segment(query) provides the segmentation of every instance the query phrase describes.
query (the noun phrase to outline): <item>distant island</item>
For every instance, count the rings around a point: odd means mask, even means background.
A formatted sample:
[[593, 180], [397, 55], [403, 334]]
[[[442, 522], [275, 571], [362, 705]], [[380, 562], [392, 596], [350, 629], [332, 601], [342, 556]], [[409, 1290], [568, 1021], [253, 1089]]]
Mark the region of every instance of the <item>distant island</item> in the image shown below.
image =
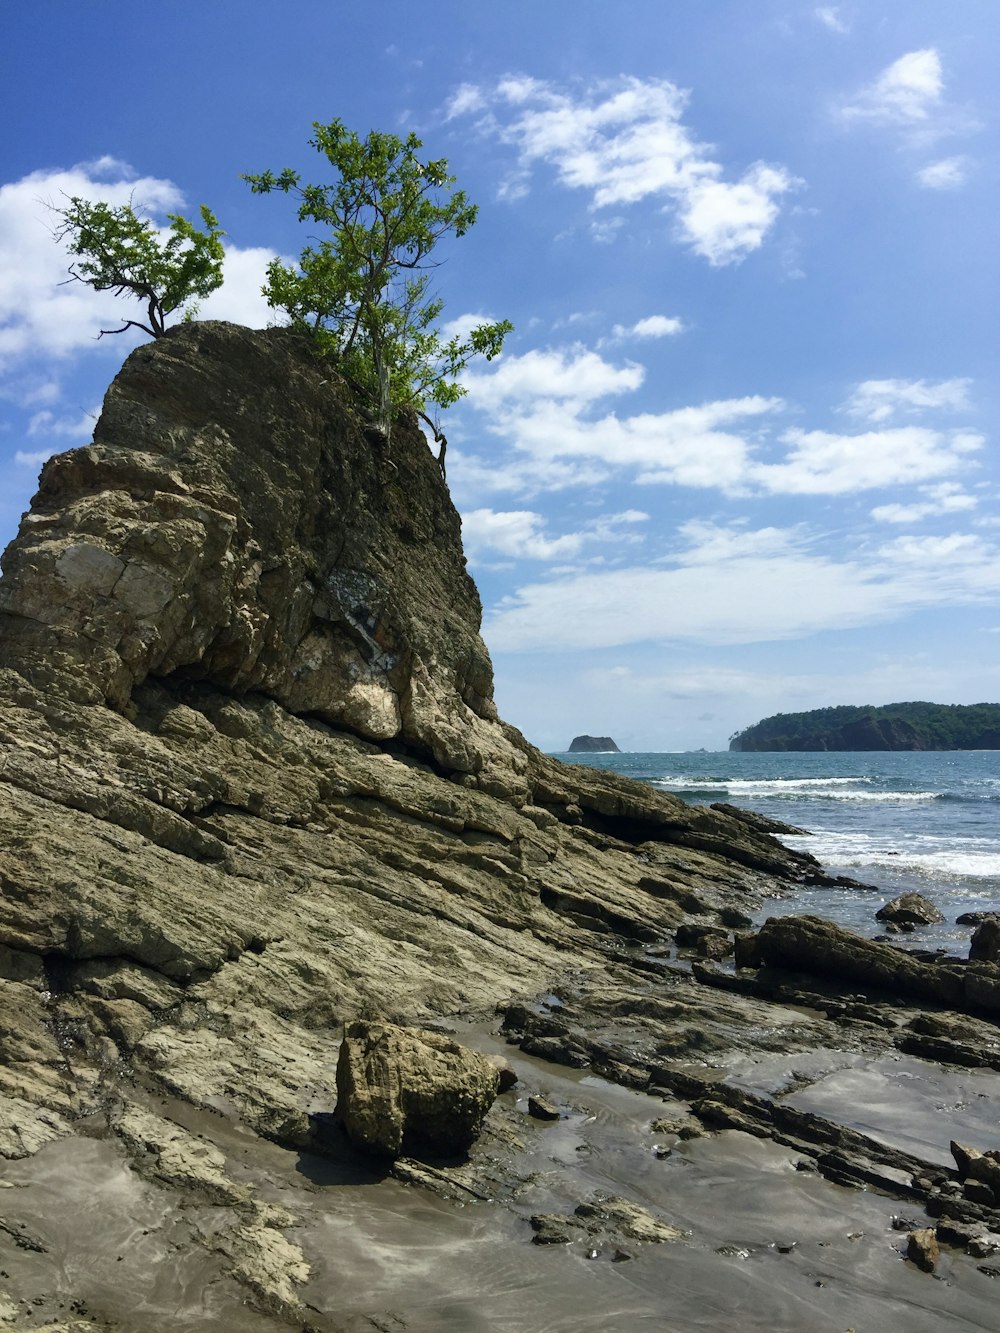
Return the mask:
[[777, 751], [903, 751], [1000, 749], [1000, 704], [946, 705], [917, 701], [874, 706], [840, 706], [797, 713], [777, 714], [732, 735], [729, 751], [746, 752]]
[[574, 738], [569, 747], [569, 752], [585, 752], [589, 753], [612, 752], [621, 752], [613, 739], [609, 737], [596, 737], [588, 735], [581, 735]]

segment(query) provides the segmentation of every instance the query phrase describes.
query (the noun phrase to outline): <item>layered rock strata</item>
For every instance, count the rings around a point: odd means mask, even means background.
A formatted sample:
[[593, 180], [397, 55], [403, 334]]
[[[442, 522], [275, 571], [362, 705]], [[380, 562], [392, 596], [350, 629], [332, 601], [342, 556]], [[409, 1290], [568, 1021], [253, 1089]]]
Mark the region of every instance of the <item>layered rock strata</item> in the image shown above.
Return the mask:
[[[706, 963], [675, 963], [677, 928], [721, 958], [764, 896], [826, 879], [819, 865], [733, 812], [688, 806], [662, 791], [543, 756], [495, 714], [490, 658], [479, 635], [480, 603], [462, 557], [459, 521], [425, 440], [412, 422], [394, 429], [389, 449], [330, 369], [290, 332], [188, 324], [132, 354], [109, 391], [92, 444], [50, 460], [17, 538], [4, 555], [0, 601], [0, 1153], [12, 1163], [52, 1159], [117, 1164], [135, 1217], [165, 1192], [185, 1205], [183, 1244], [234, 1298], [213, 1326], [245, 1329], [249, 1297], [261, 1327], [341, 1328], [310, 1284], [324, 1261], [294, 1230], [303, 1218], [250, 1187], [246, 1153], [267, 1161], [265, 1143], [341, 1161], [335, 1073], [344, 1025], [357, 1021], [485, 1031], [499, 1005], [525, 1059], [562, 1069], [588, 1066], [623, 1085], [688, 1097], [704, 1124], [774, 1124], [756, 1104], [752, 1116], [717, 1073], [699, 1082], [690, 1065], [754, 1053], [823, 1048], [825, 1028], [761, 986], [727, 991]], [[523, 1131], [509, 1092], [486, 1118], [489, 1153], [454, 1171], [402, 1158], [394, 1175], [466, 1199], [519, 1199], [512, 1166]], [[123, 1256], [94, 1324], [122, 1325], [115, 1303], [154, 1299]], [[987, 964], [967, 969], [957, 990], [912, 992], [984, 1011]], [[58, 1307], [70, 1268], [31, 1269], [18, 1246], [4, 1273], [46, 1272]], [[178, 1327], [168, 1295], [142, 1315], [142, 1328]], [[39, 1211], [55, 1229], [74, 1176], [63, 1173], [59, 1207]], [[541, 1094], [535, 1064], [526, 1070], [525, 1096]]]

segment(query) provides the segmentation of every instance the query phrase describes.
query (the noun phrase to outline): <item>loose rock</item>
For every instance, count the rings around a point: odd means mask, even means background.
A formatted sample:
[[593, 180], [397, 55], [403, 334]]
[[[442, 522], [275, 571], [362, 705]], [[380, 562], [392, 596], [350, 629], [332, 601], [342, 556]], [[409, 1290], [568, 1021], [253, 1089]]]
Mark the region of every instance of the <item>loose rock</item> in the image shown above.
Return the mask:
[[909, 1233], [907, 1240], [907, 1247], [906, 1258], [915, 1264], [925, 1272], [932, 1272], [940, 1256], [940, 1251], [934, 1228], [920, 1228]]
[[358, 1021], [347, 1027], [337, 1067], [337, 1114], [352, 1142], [369, 1151], [392, 1159], [405, 1152], [448, 1156], [465, 1152], [475, 1140], [499, 1089], [499, 1074], [487, 1058], [440, 1034], [384, 1024]]
[[553, 1103], [541, 1096], [533, 1095], [528, 1098], [528, 1114], [534, 1118], [545, 1121], [557, 1121], [560, 1117], [560, 1111]]
[[938, 923], [944, 920], [943, 914], [927, 899], [919, 893], [912, 892], [903, 894], [886, 904], [876, 912], [876, 918], [881, 921], [891, 922], [897, 925], [925, 925]]

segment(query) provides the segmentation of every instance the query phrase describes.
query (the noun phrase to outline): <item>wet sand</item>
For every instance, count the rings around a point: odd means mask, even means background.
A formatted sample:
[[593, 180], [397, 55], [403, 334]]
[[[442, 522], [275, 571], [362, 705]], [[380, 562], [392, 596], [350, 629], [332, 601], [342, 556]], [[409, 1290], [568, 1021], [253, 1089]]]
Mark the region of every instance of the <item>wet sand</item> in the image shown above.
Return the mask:
[[[47, 1145], [33, 1158], [1, 1164], [0, 1217], [29, 1247], [2, 1235], [3, 1287], [22, 1298], [11, 1327], [31, 1328], [74, 1316], [90, 1327], [179, 1333], [210, 1328], [222, 1333], [289, 1328], [534, 1333], [624, 1333], [634, 1329], [816, 1331], [906, 1328], [911, 1333], [997, 1328], [997, 1285], [965, 1254], [946, 1251], [934, 1276], [902, 1260], [906, 1236], [891, 1223], [902, 1212], [920, 1226], [928, 1219], [878, 1192], [844, 1188], [796, 1167], [797, 1153], [734, 1130], [683, 1140], [650, 1129], [655, 1117], [683, 1115], [687, 1108], [512, 1052], [521, 1084], [501, 1098], [490, 1117], [493, 1127], [473, 1151], [478, 1178], [496, 1181], [494, 1200], [448, 1199], [400, 1181], [344, 1148], [322, 1158], [298, 1154], [259, 1140], [228, 1118], [154, 1098], [148, 1104], [223, 1150], [231, 1178], [292, 1213], [295, 1223], [283, 1233], [302, 1250], [312, 1270], [299, 1295], [312, 1314], [260, 1313], [210, 1245], [228, 1210], [177, 1194], [134, 1174], [116, 1139], [70, 1138]], [[913, 1058], [877, 1061], [815, 1052], [731, 1064], [726, 1077], [753, 1088], [779, 1087], [792, 1076], [830, 1071], [795, 1094], [796, 1105], [837, 1114], [865, 1129], [933, 1160], [945, 1160], [956, 1114], [975, 1143], [999, 1143], [1000, 1074], [942, 1069]], [[566, 1212], [598, 1192], [625, 1197], [688, 1233], [676, 1243], [622, 1246], [632, 1257], [615, 1263], [613, 1245], [533, 1245], [530, 1216]], [[563, 1118], [548, 1125], [527, 1116], [527, 1092], [540, 1092], [558, 1104]], [[496, 1035], [479, 1028], [459, 1035], [482, 1049], [508, 1050]]]

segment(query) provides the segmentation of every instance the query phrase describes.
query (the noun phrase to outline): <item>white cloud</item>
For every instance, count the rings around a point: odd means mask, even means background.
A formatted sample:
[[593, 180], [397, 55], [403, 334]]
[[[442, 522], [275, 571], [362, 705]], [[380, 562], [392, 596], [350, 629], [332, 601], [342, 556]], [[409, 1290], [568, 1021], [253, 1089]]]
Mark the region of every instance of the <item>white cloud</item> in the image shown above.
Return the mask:
[[581, 487], [597, 488], [612, 478], [612, 470], [601, 462], [593, 460], [534, 459], [526, 456], [512, 456], [499, 460], [491, 456], [484, 458], [450, 447], [448, 457], [448, 473], [449, 489], [460, 508], [477, 504], [484, 495], [508, 494], [529, 498], [542, 494], [554, 494], [564, 490]]
[[468, 339], [474, 329], [484, 324], [495, 322], [495, 317], [484, 314], [468, 313], [463, 313], [443, 323], [440, 327], [439, 333], [445, 343], [453, 338], [458, 338], [463, 341]]
[[[53, 210], [62, 207], [71, 196], [104, 201], [115, 206], [128, 203], [156, 218], [184, 207], [184, 198], [175, 183], [153, 177], [137, 177], [127, 165], [107, 156], [96, 161], [61, 170], [36, 171], [18, 181], [0, 185], [0, 369], [32, 354], [61, 357], [89, 348], [114, 345], [115, 340], [95, 341], [102, 327], [117, 328], [132, 308], [79, 282], [65, 282], [70, 258], [53, 235], [58, 220]], [[226, 286], [204, 303], [203, 314], [264, 325], [271, 317], [259, 292], [270, 251], [229, 247], [225, 264]]]
[[977, 506], [977, 499], [965, 492], [956, 483], [942, 483], [938, 485], [920, 488], [927, 499], [910, 504], [891, 503], [871, 509], [871, 517], [877, 521], [897, 524], [918, 522], [926, 518], [951, 513], [971, 510]]
[[970, 407], [968, 392], [971, 380], [966, 377], [933, 382], [922, 379], [911, 381], [901, 379], [869, 380], [860, 383], [842, 408], [848, 415], [873, 423], [882, 423], [899, 414], [914, 414], [929, 410], [968, 411]]
[[845, 34], [849, 32], [849, 26], [841, 16], [837, 6], [820, 6], [815, 9], [814, 13], [818, 20], [829, 29], [840, 34]]
[[544, 536], [545, 520], [539, 513], [523, 510], [498, 512], [488, 508], [480, 508], [462, 515], [463, 542], [467, 555], [473, 560], [481, 551], [488, 550], [515, 558], [528, 558], [546, 560], [576, 555], [584, 541], [581, 533], [574, 533], [554, 538]]
[[91, 438], [100, 410], [99, 404], [77, 416], [56, 416], [52, 411], [45, 409], [36, 413], [30, 418], [26, 433], [31, 436], [41, 435], [74, 438]]
[[746, 254], [758, 248], [777, 218], [780, 209], [776, 200], [797, 183], [783, 169], [758, 162], [749, 168], [740, 181], [731, 183], [720, 180], [699, 179], [686, 189], [679, 204], [677, 217], [680, 236], [715, 267], [741, 261]]
[[[463, 85], [446, 106], [446, 118], [490, 106], [490, 115], [479, 124], [486, 131], [514, 146], [519, 156], [514, 170], [501, 189], [502, 197], [521, 198], [528, 192], [531, 169], [540, 162], [552, 166], [561, 185], [589, 192], [592, 210], [635, 204], [649, 198], [666, 198], [666, 211], [674, 216], [677, 236], [715, 267], [738, 262], [760, 246], [778, 216], [780, 197], [800, 184], [784, 167], [754, 163], [736, 180], [724, 180], [724, 167], [711, 156], [711, 146], [699, 142], [682, 122], [689, 94], [666, 80], [621, 79], [616, 91], [603, 84], [576, 98], [551, 84], [522, 76], [507, 76], [492, 90]], [[599, 225], [598, 239], [611, 240], [621, 219]]]
[[184, 200], [173, 183], [148, 177], [137, 178], [114, 159], [107, 158], [61, 171], [37, 171], [18, 181], [0, 186], [0, 366], [27, 353], [61, 356], [92, 344], [102, 324], [116, 317], [108, 295], [102, 297], [81, 283], [65, 283], [69, 261], [64, 248], [54, 241], [53, 233], [57, 220], [52, 210], [60, 207], [72, 196], [105, 200], [112, 204], [125, 204], [131, 199], [154, 212], [179, 208]]
[[958, 432], [948, 433], [912, 426], [873, 431], [851, 436], [816, 430], [807, 431], [796, 428], [785, 432], [781, 440], [791, 446], [783, 463], [759, 465], [753, 475], [764, 487], [774, 493], [838, 495], [879, 488], [923, 482], [954, 473], [965, 465], [965, 455], [983, 444], [982, 438]]
[[476, 86], [466, 83], [462, 83], [446, 104], [445, 119], [448, 120], [485, 109], [486, 101], [481, 92]]
[[634, 335], [643, 338], [656, 338], [673, 335], [683, 330], [683, 323], [679, 318], [660, 315], [652, 315], [639, 320], [633, 327], [631, 331]]
[[922, 608], [978, 601], [1000, 593], [1000, 552], [978, 538], [962, 535], [932, 539], [902, 538], [863, 558], [841, 560], [811, 551], [803, 533], [763, 530], [763, 534], [712, 532], [706, 527], [687, 532], [691, 545], [675, 555], [673, 568], [643, 566], [579, 574], [524, 586], [501, 602], [488, 617], [483, 631], [491, 649], [510, 652], [604, 648], [633, 643], [683, 641], [718, 645], [786, 640], [817, 633], [883, 622]]
[[600, 244], [610, 245], [616, 240], [625, 220], [622, 216], [594, 218], [590, 225], [590, 233], [594, 241]]
[[952, 156], [929, 164], [916, 173], [916, 178], [919, 184], [928, 189], [941, 190], [959, 189], [967, 180], [969, 162], [965, 156]]
[[617, 368], [596, 353], [577, 345], [565, 349], [533, 350], [521, 355], [508, 355], [498, 358], [491, 369], [469, 371], [462, 380], [468, 390], [471, 403], [482, 410], [492, 411], [539, 399], [559, 401], [565, 410], [571, 407], [578, 410], [599, 399], [638, 388], [644, 380], [644, 369], [633, 362]]
[[649, 484], [663, 483], [729, 489], [743, 487], [748, 476], [749, 450], [744, 436], [726, 427], [750, 425], [756, 418], [781, 408], [780, 400], [755, 397], [717, 401], [658, 414], [640, 414], [622, 419], [612, 414], [588, 421], [557, 403], [540, 401], [498, 421], [493, 430], [507, 437], [517, 450], [536, 460], [589, 459], [605, 467], [637, 469], [637, 481]]
[[51, 456], [54, 450], [47, 450], [29, 451], [17, 450], [13, 459], [17, 465], [38, 468]]
[[613, 329], [613, 338], [620, 341], [630, 338], [645, 339], [655, 339], [676, 335], [683, 331], [684, 327], [683, 321], [678, 317], [670, 317], [662, 315], [651, 315], [637, 321], [634, 325], [628, 326], [616, 324]]
[[[467, 497], [502, 490], [524, 495], [576, 485], [597, 484], [619, 470], [632, 470], [635, 482], [717, 489], [729, 495], [840, 495], [944, 481], [967, 469], [986, 440], [968, 429], [943, 430], [915, 424], [882, 425], [895, 415], [966, 408], [968, 380], [869, 380], [857, 387], [843, 410], [878, 427], [855, 434], [793, 428], [778, 432], [786, 405], [780, 398], [755, 395], [633, 415], [597, 410], [600, 400], [634, 391], [643, 383], [643, 368], [631, 362], [621, 366], [578, 344], [510, 357], [466, 376], [470, 407], [489, 413], [486, 431], [510, 445], [513, 453], [484, 463], [464, 457], [460, 474]], [[617, 325], [614, 336], [636, 332]], [[935, 501], [938, 511], [959, 506]]]
[[940, 58], [935, 48], [927, 48], [904, 54], [884, 70], [873, 83], [866, 87], [851, 101], [842, 107], [842, 113], [848, 120], [866, 120], [876, 124], [907, 126], [924, 123], [941, 107], [944, 84]]
[[[276, 257], [275, 251], [264, 247], [250, 247], [243, 249], [227, 244], [223, 265], [223, 285], [202, 302], [197, 312], [197, 319], [226, 320], [253, 328], [263, 328], [269, 325], [284, 322], [281, 316], [268, 306], [262, 292], [268, 264]], [[289, 256], [280, 256], [289, 265], [295, 261]]]
[[496, 512], [488, 507], [466, 512], [462, 517], [463, 541], [467, 554], [473, 560], [484, 551], [492, 551], [515, 559], [526, 558], [546, 561], [576, 556], [587, 542], [621, 541], [630, 539], [627, 529], [648, 519], [648, 515], [640, 511], [630, 510], [603, 516], [586, 525], [582, 530], [556, 537], [545, 536], [546, 519], [538, 513], [526, 510]]

